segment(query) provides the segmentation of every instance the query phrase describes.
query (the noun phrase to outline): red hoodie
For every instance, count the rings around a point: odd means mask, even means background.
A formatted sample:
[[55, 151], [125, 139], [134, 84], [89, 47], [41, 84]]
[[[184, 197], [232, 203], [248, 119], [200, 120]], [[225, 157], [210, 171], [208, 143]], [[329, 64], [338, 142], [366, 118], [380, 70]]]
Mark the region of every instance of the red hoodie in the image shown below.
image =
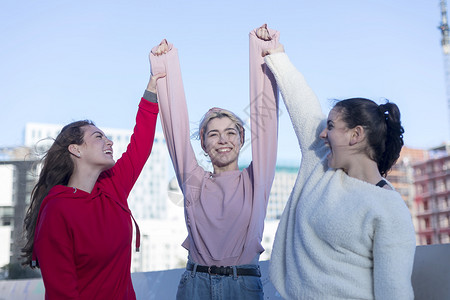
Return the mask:
[[[126, 151], [113, 167], [100, 175], [91, 193], [60, 185], [53, 187], [41, 205], [35, 234], [34, 253], [41, 269], [46, 292], [46, 299], [136, 299], [132, 284], [130, 271], [132, 232], [131, 213], [127, 204], [127, 198], [144, 165], [150, 154], [153, 143], [158, 109], [158, 104], [142, 99], [140, 103], [133, 135]], [[137, 233], [137, 246], [139, 246], [139, 232], [137, 227]]]

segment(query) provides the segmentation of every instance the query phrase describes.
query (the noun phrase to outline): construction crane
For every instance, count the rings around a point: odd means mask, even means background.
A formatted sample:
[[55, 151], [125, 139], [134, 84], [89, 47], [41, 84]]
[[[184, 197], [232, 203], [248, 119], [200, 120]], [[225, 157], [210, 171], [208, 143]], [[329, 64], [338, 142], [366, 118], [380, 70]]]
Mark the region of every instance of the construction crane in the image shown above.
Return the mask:
[[449, 121], [449, 128], [450, 126], [450, 47], [449, 30], [447, 14], [447, 5], [446, 0], [440, 0], [441, 18], [441, 23], [439, 27], [438, 27], [441, 31], [442, 37], [441, 42], [444, 58], [444, 67], [445, 77], [446, 91], [447, 101], [449, 116], [448, 115]]

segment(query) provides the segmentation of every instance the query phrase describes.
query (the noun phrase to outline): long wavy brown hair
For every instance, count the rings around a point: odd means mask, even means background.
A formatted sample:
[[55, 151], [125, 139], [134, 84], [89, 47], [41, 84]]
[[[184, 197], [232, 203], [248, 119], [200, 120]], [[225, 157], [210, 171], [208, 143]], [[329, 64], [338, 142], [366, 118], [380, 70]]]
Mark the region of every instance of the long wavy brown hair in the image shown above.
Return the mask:
[[67, 146], [74, 144], [80, 145], [83, 143], [84, 131], [83, 127], [89, 125], [94, 125], [93, 121], [85, 120], [74, 122], [64, 126], [45, 155], [42, 159], [42, 167], [37, 184], [34, 187], [31, 194], [31, 200], [24, 221], [24, 231], [25, 245], [22, 249], [22, 256], [24, 260], [22, 264], [31, 266], [34, 243], [34, 238], [38, 215], [43, 200], [54, 186], [59, 185], [67, 185], [74, 169], [74, 164]]

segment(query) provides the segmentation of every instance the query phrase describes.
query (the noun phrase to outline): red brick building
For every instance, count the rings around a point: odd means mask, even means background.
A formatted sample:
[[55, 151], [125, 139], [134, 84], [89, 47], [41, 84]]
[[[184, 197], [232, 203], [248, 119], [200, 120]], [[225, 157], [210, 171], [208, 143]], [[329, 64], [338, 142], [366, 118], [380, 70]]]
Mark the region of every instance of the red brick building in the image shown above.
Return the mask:
[[415, 196], [414, 201], [416, 213], [416, 232], [419, 245], [439, 244], [450, 243], [450, 148], [450, 144], [448, 144], [430, 151], [430, 159], [413, 165], [414, 171], [414, 176]]

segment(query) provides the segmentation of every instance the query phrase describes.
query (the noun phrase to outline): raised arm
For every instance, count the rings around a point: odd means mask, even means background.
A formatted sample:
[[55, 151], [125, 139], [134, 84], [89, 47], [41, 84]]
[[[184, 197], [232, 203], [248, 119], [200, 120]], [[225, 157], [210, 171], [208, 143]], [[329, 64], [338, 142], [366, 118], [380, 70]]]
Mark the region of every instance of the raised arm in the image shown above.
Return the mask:
[[273, 73], [275, 77], [290, 117], [302, 151], [302, 155], [305, 155], [313, 143], [320, 143], [319, 134], [326, 124], [325, 121], [326, 117], [322, 112], [320, 104], [316, 96], [306, 82], [305, 78], [291, 63], [282, 46], [273, 50], [265, 51], [265, 60], [268, 66]]
[[127, 150], [117, 162], [113, 168], [103, 173], [100, 178], [101, 185], [111, 181], [119, 200], [125, 203], [130, 192], [141, 172], [151, 152], [153, 144], [156, 126], [157, 115], [159, 110], [156, 95], [156, 81], [166, 75], [162, 73], [151, 76], [145, 92], [140, 102], [138, 112], [136, 118], [136, 123]]
[[196, 182], [192, 184], [198, 183], [200, 179], [199, 177], [204, 171], [198, 164], [190, 140], [190, 131], [188, 113], [182, 79], [177, 49], [165, 40], [159, 45], [153, 48], [150, 54], [150, 60], [153, 74], [161, 73], [165, 73], [166, 77], [158, 81], [157, 88], [161, 118], [161, 122], [169, 153], [173, 164], [180, 188], [184, 190], [184, 184], [189, 184], [189, 179]]
[[250, 117], [251, 133], [252, 163], [255, 185], [265, 186], [265, 195], [263, 196], [267, 202], [274, 176], [275, 170], [277, 151], [278, 125], [278, 90], [275, 79], [265, 63], [262, 54], [263, 50], [269, 48], [276, 48], [279, 44], [279, 32], [268, 28], [264, 25], [250, 32], [249, 36], [250, 78]]

